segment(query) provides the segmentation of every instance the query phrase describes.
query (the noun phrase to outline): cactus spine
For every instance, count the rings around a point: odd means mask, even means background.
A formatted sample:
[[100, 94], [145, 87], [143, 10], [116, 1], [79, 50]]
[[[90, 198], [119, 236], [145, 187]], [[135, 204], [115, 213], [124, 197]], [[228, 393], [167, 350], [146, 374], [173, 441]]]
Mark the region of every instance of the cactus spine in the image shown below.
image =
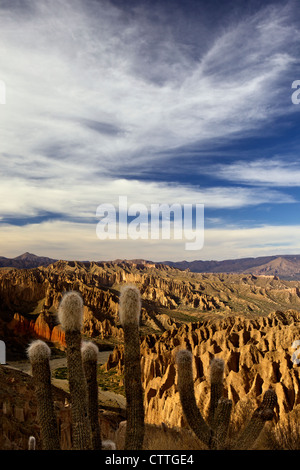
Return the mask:
[[36, 440], [34, 436], [30, 436], [28, 440], [28, 450], [35, 450], [36, 446]]
[[208, 425], [203, 418], [197, 406], [194, 391], [192, 363], [192, 355], [190, 351], [185, 350], [181, 350], [176, 354], [176, 359], [178, 370], [178, 385], [181, 403], [186, 418], [190, 426], [200, 441], [201, 441], [209, 447], [211, 446], [212, 432], [211, 428]]
[[56, 450], [60, 449], [59, 437], [52, 396], [51, 381], [51, 375], [49, 361], [51, 352], [46, 343], [40, 340], [32, 342], [27, 351], [32, 367], [32, 373], [34, 381], [37, 400], [37, 411], [41, 429], [41, 433], [44, 450]]
[[91, 427], [88, 415], [88, 400], [86, 379], [85, 379], [81, 354], [81, 331], [83, 319], [83, 302], [81, 296], [76, 292], [66, 292], [61, 301], [58, 310], [58, 318], [65, 332], [65, 336], [67, 348], [67, 361], [69, 376], [69, 384], [72, 408], [73, 438], [73, 447], [77, 450], [87, 450], [92, 448]]
[[261, 404], [254, 412], [248, 424], [245, 428], [241, 434], [237, 439], [233, 447], [237, 449], [246, 450], [252, 447], [262, 431], [266, 421], [272, 420], [273, 416], [273, 410], [277, 403], [277, 397], [275, 391], [272, 389], [268, 389], [265, 393]]
[[232, 409], [232, 401], [223, 397], [221, 397], [218, 402], [218, 404], [214, 418], [214, 431], [215, 437], [214, 439], [215, 447], [220, 450], [225, 448], [227, 435], [230, 422], [230, 418]]
[[127, 414], [127, 421], [125, 441], [125, 450], [137, 450], [142, 449], [144, 436], [144, 418], [143, 391], [141, 381], [140, 347], [139, 332], [139, 324], [141, 308], [141, 300], [139, 290], [134, 286], [126, 286], [121, 290], [119, 310], [120, 321], [124, 331], [124, 362], [125, 378], [124, 376]]
[[91, 425], [92, 435], [92, 446], [94, 450], [100, 450], [102, 445], [101, 440], [101, 433], [99, 421], [98, 402], [98, 395], [97, 372], [97, 365], [98, 349], [96, 345], [91, 342], [83, 342], [81, 349], [85, 377], [87, 382], [88, 400], [88, 412]]
[[219, 400], [223, 397], [223, 383], [224, 365], [224, 361], [218, 358], [214, 358], [210, 364], [210, 393], [211, 391], [210, 399], [210, 403], [208, 421], [208, 423], [214, 430], [215, 426], [215, 416], [218, 405]]
[[[207, 423], [203, 418], [196, 404], [194, 389], [192, 365], [193, 354], [186, 350], [177, 351], [176, 360], [178, 371], [178, 386], [182, 408], [189, 425], [199, 439], [211, 449], [221, 449], [226, 448], [226, 439], [229, 425], [232, 406], [232, 401], [223, 397], [223, 382], [224, 362], [220, 359], [215, 359], [211, 361], [210, 368], [210, 385], [211, 393], [208, 418]], [[269, 390], [265, 392], [262, 403], [254, 412], [248, 424], [235, 441], [232, 447], [236, 449], [246, 450], [250, 450], [259, 436], [263, 428], [266, 421], [273, 419], [273, 410], [277, 402], [277, 398], [274, 390]]]

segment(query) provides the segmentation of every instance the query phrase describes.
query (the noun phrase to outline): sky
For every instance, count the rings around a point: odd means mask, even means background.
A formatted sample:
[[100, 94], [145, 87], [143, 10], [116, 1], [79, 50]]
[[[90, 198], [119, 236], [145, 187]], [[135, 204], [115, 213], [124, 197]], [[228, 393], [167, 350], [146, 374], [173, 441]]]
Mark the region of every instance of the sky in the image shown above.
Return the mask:
[[[0, 256], [15, 257], [26, 251], [58, 259], [105, 260], [141, 258], [156, 261], [213, 260], [300, 253], [300, 105], [291, 98], [298, 92], [292, 85], [300, 76], [300, 0], [282, 1], [237, 0], [233, 1], [171, 0], [0, 0]], [[188, 250], [183, 237], [138, 236], [141, 227], [150, 227], [152, 204], [180, 205], [193, 207], [189, 236], [202, 231], [204, 242], [196, 249]], [[109, 221], [107, 228], [114, 222], [113, 214], [108, 212], [100, 218], [98, 206], [115, 208], [117, 229], [121, 228], [119, 196], [128, 198], [128, 223], [140, 221], [134, 236], [99, 239], [99, 222]], [[204, 228], [198, 222], [195, 211], [196, 204], [204, 205]], [[143, 206], [149, 212], [148, 223], [138, 217]]]

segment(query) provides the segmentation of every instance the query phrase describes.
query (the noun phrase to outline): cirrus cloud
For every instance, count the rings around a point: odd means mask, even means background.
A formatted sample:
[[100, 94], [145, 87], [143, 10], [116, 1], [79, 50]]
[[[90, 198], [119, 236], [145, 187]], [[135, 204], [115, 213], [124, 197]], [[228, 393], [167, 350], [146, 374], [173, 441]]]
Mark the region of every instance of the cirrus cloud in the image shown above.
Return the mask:
[[[90, 230], [97, 206], [103, 202], [117, 204], [118, 195], [127, 195], [129, 202], [158, 203], [203, 203], [207, 208], [229, 210], [266, 204], [294, 203], [296, 198], [285, 191], [285, 186], [296, 186], [300, 168], [293, 159], [289, 167], [280, 159], [256, 159], [246, 163], [238, 160], [229, 164], [212, 159], [207, 163], [208, 156], [213, 154], [216, 144], [251, 135], [264, 135], [266, 125], [281, 117], [292, 117], [296, 113], [286, 89], [286, 78], [294, 79], [298, 64], [299, 25], [295, 17], [296, 5], [292, 0], [285, 3], [270, 2], [236, 17], [229, 14], [214, 22], [214, 12], [208, 22], [204, 14], [192, 18], [195, 8], [183, 17], [183, 6], [174, 1], [172, 10], [157, 4], [152, 12], [148, 1], [139, 2], [128, 8], [108, 0], [34, 0], [21, 2], [2, 2], [0, 9], [2, 50], [0, 79], [6, 83], [6, 104], [0, 108], [1, 159], [0, 180], [0, 214], [3, 226], [12, 223], [18, 240], [21, 229], [28, 233], [29, 227], [36, 242], [39, 233], [48, 252], [48, 236], [42, 227], [50, 231], [64, 220], [61, 230], [82, 230]], [[178, 156], [186, 146], [192, 149], [188, 172], [183, 176], [183, 163], [178, 165]], [[203, 179], [195, 181], [194, 176], [200, 173]], [[74, 244], [73, 257], [77, 256]], [[45, 222], [45, 217], [54, 223]]]

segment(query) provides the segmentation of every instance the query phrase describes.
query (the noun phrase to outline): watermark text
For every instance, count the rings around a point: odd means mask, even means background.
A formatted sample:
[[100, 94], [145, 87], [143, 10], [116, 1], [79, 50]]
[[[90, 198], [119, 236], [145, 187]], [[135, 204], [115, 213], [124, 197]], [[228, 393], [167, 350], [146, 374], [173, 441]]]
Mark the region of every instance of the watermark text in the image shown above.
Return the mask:
[[6, 104], [6, 88], [5, 83], [4, 81], [0, 79], [0, 104]]
[[119, 202], [118, 207], [108, 203], [99, 205], [96, 211], [96, 216], [101, 219], [98, 223], [96, 229], [97, 237], [101, 240], [123, 240], [127, 239], [136, 240], [140, 239], [145, 240], [185, 240], [185, 250], [199, 250], [203, 248], [204, 242], [204, 204], [200, 203], [190, 204], [183, 204], [175, 203], [171, 205], [165, 203], [159, 204], [150, 204], [150, 208], [141, 203], [128, 204], [127, 196], [119, 196]]
[[295, 89], [295, 91], [293, 92], [291, 97], [292, 103], [296, 105], [300, 104], [300, 80], [294, 80], [292, 84], [292, 89]]

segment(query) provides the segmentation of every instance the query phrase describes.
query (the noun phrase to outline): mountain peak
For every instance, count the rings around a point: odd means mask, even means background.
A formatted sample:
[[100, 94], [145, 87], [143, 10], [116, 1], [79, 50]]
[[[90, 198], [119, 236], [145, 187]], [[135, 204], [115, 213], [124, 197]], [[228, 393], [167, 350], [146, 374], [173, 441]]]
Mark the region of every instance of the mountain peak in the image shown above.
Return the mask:
[[30, 259], [34, 259], [38, 258], [38, 256], [32, 253], [26, 252], [22, 254], [14, 258], [14, 259], [19, 260]]
[[33, 268], [41, 266], [46, 266], [58, 260], [56, 260], [48, 257], [38, 256], [30, 252], [26, 252], [14, 258], [10, 258], [0, 257], [0, 267], [12, 267], [22, 269]]

